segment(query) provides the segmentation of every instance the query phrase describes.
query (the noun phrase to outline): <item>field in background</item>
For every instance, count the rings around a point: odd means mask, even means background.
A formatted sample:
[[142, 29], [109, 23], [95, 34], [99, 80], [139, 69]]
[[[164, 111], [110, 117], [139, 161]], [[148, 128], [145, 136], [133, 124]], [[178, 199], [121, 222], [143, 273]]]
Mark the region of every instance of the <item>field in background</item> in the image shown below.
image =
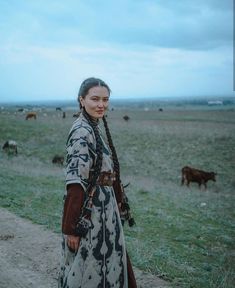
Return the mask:
[[[140, 109], [132, 110], [116, 109], [108, 113], [108, 120], [121, 165], [121, 176], [124, 184], [130, 182], [127, 192], [137, 225], [133, 228], [125, 227], [125, 232], [128, 250], [134, 265], [170, 281], [173, 287], [225, 287], [233, 287], [234, 279], [234, 260], [235, 254], [234, 231], [235, 153], [235, 109], [214, 109], [209, 107], [201, 109], [185, 109], [174, 108], [168, 109], [164, 107], [164, 111], [153, 110], [145, 111]], [[49, 229], [59, 232], [64, 188], [64, 172], [62, 167], [53, 165], [51, 161], [55, 154], [64, 154], [67, 135], [73, 121], [72, 115], [77, 111], [66, 110], [67, 117], [63, 120], [61, 111], [46, 109], [38, 112], [38, 120], [25, 120], [25, 114], [13, 109], [0, 111], [0, 141], [1, 147], [5, 140], [12, 139], [17, 140], [19, 153], [17, 157], [0, 152], [0, 205], [19, 215], [30, 219], [34, 222], [46, 225]], [[195, 183], [189, 188], [180, 185], [181, 168], [185, 165], [190, 165], [200, 169], [217, 172], [217, 182], [208, 182], [208, 189], [199, 189]], [[130, 120], [126, 123], [122, 117], [129, 114]]]

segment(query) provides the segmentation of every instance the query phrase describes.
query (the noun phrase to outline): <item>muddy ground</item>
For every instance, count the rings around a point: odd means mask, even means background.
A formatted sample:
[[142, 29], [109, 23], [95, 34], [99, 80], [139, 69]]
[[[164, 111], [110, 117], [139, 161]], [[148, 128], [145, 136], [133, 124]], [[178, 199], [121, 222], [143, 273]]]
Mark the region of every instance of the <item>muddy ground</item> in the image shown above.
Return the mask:
[[[0, 208], [0, 288], [52, 288], [57, 287], [57, 278], [59, 265], [60, 251], [60, 236], [46, 229], [42, 226], [34, 224], [27, 220], [20, 218], [6, 210], [7, 209]], [[134, 268], [139, 288], [164, 288], [170, 287], [170, 284], [150, 274], [145, 273], [135, 268]]]

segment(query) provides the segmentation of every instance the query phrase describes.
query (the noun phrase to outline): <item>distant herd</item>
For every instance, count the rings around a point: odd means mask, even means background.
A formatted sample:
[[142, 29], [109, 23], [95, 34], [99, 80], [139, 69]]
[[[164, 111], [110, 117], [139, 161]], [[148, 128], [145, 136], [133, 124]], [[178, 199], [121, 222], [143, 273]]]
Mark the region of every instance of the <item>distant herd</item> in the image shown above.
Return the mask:
[[[13, 140], [8, 140], [3, 144], [2, 149], [4, 151], [9, 155], [16, 155], [17, 157], [18, 153], [17, 142]], [[64, 157], [59, 155], [55, 155], [52, 159], [52, 163], [55, 164], [63, 165], [64, 163]]]
[[[187, 166], [184, 166], [181, 170], [181, 185], [182, 185], [186, 184], [189, 188], [190, 183], [193, 182], [198, 184], [199, 188], [203, 185], [206, 190], [207, 187], [207, 182], [211, 180], [211, 181], [216, 182], [216, 177], [217, 173], [213, 172], [214, 171], [209, 172], [201, 170]], [[17, 142], [14, 140], [8, 140], [2, 145], [2, 150], [6, 152], [7, 154], [18, 155]], [[64, 156], [58, 155], [54, 155], [52, 159], [52, 163], [55, 164], [63, 166], [64, 164]], [[33, 119], [36, 120], [37, 118], [37, 113], [35, 112], [28, 112], [25, 117], [25, 120]], [[62, 117], [63, 118], [67, 117], [66, 116], [65, 112], [60, 107], [56, 107], [56, 111], [60, 111], [63, 112]], [[130, 119], [129, 115], [124, 115], [123, 118], [127, 123]], [[73, 114], [73, 117], [79, 117], [80, 113], [81, 112], [77, 112], [79, 113]], [[19, 112], [23, 112], [23, 109], [18, 109]], [[162, 109], [158, 111], [163, 111]]]
[[[25, 117], [25, 120], [33, 119], [36, 120], [37, 118], [37, 113], [35, 112], [28, 112]], [[61, 111], [62, 113], [62, 118], [66, 118], [66, 112], [61, 110], [63, 109], [59, 107], [56, 107], [56, 111]], [[127, 115], [124, 115], [123, 118], [127, 123], [130, 119], [131, 118]], [[73, 115], [74, 118], [78, 118], [80, 114], [80, 112], [78, 112], [74, 114]], [[17, 110], [19, 111], [17, 112], [21, 112], [25, 111], [21, 108]], [[162, 109], [159, 109], [159, 111], [162, 111]]]
[[[26, 112], [25, 120], [33, 119], [36, 120], [37, 118], [37, 113], [35, 112], [28, 112], [27, 114]], [[56, 111], [61, 111], [62, 113], [62, 117], [63, 119], [66, 118], [66, 112], [61, 110], [63, 109], [60, 107], [56, 107]], [[124, 121], [128, 122], [130, 119], [131, 118], [127, 115], [124, 115], [123, 117]], [[78, 118], [80, 114], [80, 112], [76, 112], [78, 113], [74, 113], [73, 116], [74, 118]], [[17, 112], [21, 112], [25, 111], [21, 108], [17, 110], [19, 111]], [[160, 107], [159, 111], [163, 111]], [[112, 110], [113, 112], [113, 109]]]

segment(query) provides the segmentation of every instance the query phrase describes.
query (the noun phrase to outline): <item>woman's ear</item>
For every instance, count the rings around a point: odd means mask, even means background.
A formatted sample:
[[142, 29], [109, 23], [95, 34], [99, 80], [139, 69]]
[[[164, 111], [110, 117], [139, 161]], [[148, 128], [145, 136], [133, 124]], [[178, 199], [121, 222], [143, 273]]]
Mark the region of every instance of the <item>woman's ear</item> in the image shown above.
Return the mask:
[[83, 99], [84, 100], [81, 96], [79, 98], [81, 106], [82, 107], [84, 107]]

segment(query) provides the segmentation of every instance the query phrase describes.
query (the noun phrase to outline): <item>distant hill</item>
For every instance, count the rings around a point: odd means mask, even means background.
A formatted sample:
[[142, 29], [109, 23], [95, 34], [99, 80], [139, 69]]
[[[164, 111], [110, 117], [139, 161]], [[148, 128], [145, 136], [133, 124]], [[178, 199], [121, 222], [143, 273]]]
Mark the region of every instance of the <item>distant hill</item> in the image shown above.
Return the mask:
[[[142, 108], [151, 109], [158, 109], [161, 107], [167, 107], [172, 106], [180, 108], [180, 107], [195, 106], [230, 106], [228, 105], [235, 106], [235, 97], [229, 96], [220, 97], [218, 96], [205, 97], [199, 96], [201, 97], [195, 97], [161, 98], [141, 98], [137, 99], [133, 98], [127, 99], [113, 99], [111, 96], [110, 103], [110, 108], [125, 109], [144, 109]], [[53, 108], [60, 107], [63, 109], [78, 109], [78, 103], [75, 98], [75, 100], [71, 100], [39, 101], [29, 101], [2, 103], [0, 101], [1, 110], [4, 107], [12, 109], [13, 107], [20, 108], [24, 108], [31, 109], [39, 107], [42, 108]]]

